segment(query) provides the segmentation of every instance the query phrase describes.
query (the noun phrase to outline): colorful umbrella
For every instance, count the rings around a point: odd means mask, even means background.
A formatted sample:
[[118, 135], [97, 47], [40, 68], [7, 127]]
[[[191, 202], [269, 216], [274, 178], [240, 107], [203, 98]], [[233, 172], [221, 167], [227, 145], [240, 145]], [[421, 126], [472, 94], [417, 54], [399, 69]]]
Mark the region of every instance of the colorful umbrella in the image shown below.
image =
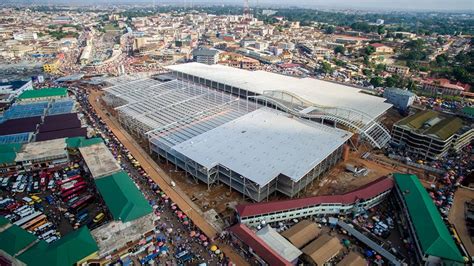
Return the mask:
[[207, 237], [204, 235], [202, 234], [199, 236], [200, 240], [205, 241], [207, 240]]
[[188, 221], [184, 221], [183, 223], [184, 225], [188, 225], [190, 223]]
[[210, 248], [211, 251], [214, 252], [219, 248], [215, 245], [212, 245]]
[[196, 234], [196, 232], [195, 231], [191, 231], [190, 233], [190, 237], [194, 237]]

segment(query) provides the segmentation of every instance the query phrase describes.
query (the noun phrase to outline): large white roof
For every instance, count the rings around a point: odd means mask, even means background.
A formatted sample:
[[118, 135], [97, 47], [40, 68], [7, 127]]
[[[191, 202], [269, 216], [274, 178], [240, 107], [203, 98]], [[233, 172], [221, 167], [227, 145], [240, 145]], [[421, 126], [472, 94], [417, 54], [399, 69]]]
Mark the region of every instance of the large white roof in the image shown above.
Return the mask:
[[367, 114], [373, 119], [377, 118], [393, 105], [385, 103], [383, 98], [361, 93], [361, 89], [356, 88], [344, 85], [312, 78], [297, 78], [264, 71], [251, 71], [220, 65], [209, 65], [198, 63], [183, 64], [168, 66], [167, 68], [171, 70], [203, 78], [249, 91], [260, 94], [267, 90], [281, 90], [293, 93], [300, 97], [317, 105], [332, 107], [342, 107], [354, 109]]
[[281, 173], [296, 181], [301, 178], [350, 138], [352, 134], [346, 131], [326, 126], [306, 120], [290, 117], [285, 113], [265, 107], [254, 111], [179, 144], [173, 147], [173, 149], [209, 169], [219, 164], [232, 170], [262, 186], [274, 179]]
[[81, 154], [94, 179], [104, 177], [112, 174], [121, 170], [120, 166], [110, 151], [105, 144], [101, 142], [101, 143], [79, 148]]
[[60, 138], [62, 139], [58, 139], [43, 141], [28, 143], [24, 144], [21, 149], [16, 156], [15, 161], [20, 162], [36, 160], [41, 160], [45, 159], [52, 158], [56, 159], [62, 157], [67, 157], [67, 152], [65, 138]]
[[298, 258], [302, 253], [302, 252], [282, 236], [274, 229], [269, 225], [267, 225], [255, 233], [261, 239], [269, 246], [287, 261], [292, 262]]

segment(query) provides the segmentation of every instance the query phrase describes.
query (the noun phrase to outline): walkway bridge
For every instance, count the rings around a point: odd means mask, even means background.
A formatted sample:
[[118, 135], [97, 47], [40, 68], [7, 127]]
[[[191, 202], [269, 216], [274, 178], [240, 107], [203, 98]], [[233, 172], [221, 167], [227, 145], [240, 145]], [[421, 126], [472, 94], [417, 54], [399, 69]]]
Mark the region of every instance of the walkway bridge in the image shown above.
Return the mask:
[[373, 119], [370, 115], [353, 109], [342, 107], [333, 107], [323, 106], [315, 104], [287, 91], [268, 90], [263, 92], [263, 94], [249, 97], [267, 103], [271, 104], [284, 111], [298, 117], [310, 119], [319, 119], [323, 121], [326, 120], [344, 125], [352, 131], [360, 134], [363, 138], [368, 140], [371, 145], [376, 148], [383, 148], [390, 141], [391, 137], [388, 130], [384, 126]]

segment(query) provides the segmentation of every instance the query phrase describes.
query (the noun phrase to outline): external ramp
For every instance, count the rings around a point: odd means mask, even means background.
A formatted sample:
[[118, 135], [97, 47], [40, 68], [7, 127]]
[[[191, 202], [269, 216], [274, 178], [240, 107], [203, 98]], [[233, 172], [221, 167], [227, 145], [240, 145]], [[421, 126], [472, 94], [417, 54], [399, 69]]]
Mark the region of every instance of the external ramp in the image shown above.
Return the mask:
[[395, 256], [376, 243], [360, 232], [348, 224], [342, 221], [338, 221], [337, 225], [348, 232], [348, 233], [356, 238], [385, 258], [389, 261], [390, 265], [400, 266], [403, 265]]
[[298, 117], [313, 119], [318, 119], [332, 121], [343, 125], [358, 133], [370, 142], [371, 145], [376, 148], [382, 148], [389, 143], [391, 137], [388, 130], [369, 115], [353, 109], [342, 107], [330, 107], [317, 105], [287, 91], [278, 91], [272, 90], [270, 91], [264, 91], [262, 95], [254, 96], [249, 97], [273, 105], [282, 110]]

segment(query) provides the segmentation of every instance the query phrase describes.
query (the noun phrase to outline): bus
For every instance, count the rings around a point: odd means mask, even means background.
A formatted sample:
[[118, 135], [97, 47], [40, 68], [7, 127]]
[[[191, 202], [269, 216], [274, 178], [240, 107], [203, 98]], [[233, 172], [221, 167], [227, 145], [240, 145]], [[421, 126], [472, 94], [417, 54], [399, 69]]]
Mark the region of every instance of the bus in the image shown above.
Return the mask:
[[33, 226], [28, 229], [29, 232], [33, 233], [37, 230], [36, 229], [46, 224], [48, 224], [48, 222], [46, 218], [45, 220], [40, 222]]
[[93, 195], [90, 195], [90, 194], [83, 197], [75, 203], [74, 204], [70, 206], [71, 211], [76, 212], [80, 211], [83, 208], [87, 206], [89, 202], [93, 200]]
[[78, 182], [80, 178], [81, 180], [81, 176], [79, 175], [75, 175], [73, 176], [68, 178], [64, 180], [57, 181], [57, 184], [60, 185], [66, 184], [74, 180], [78, 180]]
[[35, 228], [47, 222], [46, 221], [47, 216], [43, 214], [33, 219], [22, 225], [20, 226], [24, 229], [30, 231], [34, 230], [34, 228]]
[[38, 211], [35, 212], [15, 222], [14, 224], [18, 226], [21, 226], [27, 223], [31, 220], [36, 218], [41, 215], [42, 215], [42, 213]]
[[49, 222], [46, 222], [46, 223], [34, 229], [34, 231], [35, 233], [44, 231], [44, 230], [48, 229], [53, 226], [53, 224]]
[[81, 177], [80, 179], [74, 180], [64, 184], [63, 183], [60, 187], [62, 192], [63, 191], [70, 189], [75, 186], [75, 185], [80, 183], [84, 183], [84, 179], [83, 181]]
[[48, 231], [39, 236], [39, 238], [44, 240], [45, 239], [49, 238], [51, 236], [56, 234], [56, 230], [52, 229]]
[[82, 192], [86, 189], [86, 186], [84, 185], [76, 187], [75, 188], [66, 192], [62, 194], [61, 195], [62, 198], [65, 199], [71, 198], [78, 194]]
[[62, 187], [61, 189], [61, 193], [63, 193], [73, 189], [76, 187], [83, 185], [86, 185], [86, 183], [87, 182], [82, 181], [78, 182], [73, 185], [66, 188]]

